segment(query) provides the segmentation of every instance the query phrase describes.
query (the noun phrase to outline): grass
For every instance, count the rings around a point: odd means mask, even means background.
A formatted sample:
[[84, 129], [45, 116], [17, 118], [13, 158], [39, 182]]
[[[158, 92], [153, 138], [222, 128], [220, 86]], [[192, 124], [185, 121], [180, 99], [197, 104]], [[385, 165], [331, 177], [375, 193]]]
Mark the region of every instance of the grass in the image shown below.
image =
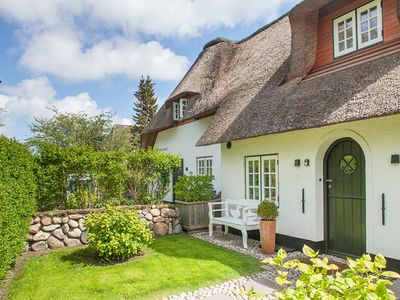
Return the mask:
[[9, 299], [152, 299], [157, 299], [163, 296], [192, 290], [260, 271], [260, 264], [257, 260], [188, 236], [171, 236], [156, 239], [154, 243], [144, 251], [145, 255], [130, 261], [117, 264], [105, 264], [100, 262], [91, 252], [89, 248], [62, 249], [49, 254], [32, 258], [27, 261], [20, 275], [15, 278], [9, 287], [8, 294]]

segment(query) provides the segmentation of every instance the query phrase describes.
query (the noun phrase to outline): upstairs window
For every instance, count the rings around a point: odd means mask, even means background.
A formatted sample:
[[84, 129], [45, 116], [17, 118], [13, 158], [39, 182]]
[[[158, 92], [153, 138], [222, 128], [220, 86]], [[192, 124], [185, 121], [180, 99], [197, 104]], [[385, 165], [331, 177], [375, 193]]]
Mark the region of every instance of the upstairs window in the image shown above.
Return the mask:
[[370, 3], [358, 9], [357, 8], [358, 28], [358, 44], [360, 49], [374, 44], [383, 41], [382, 28], [382, 14], [381, 1], [374, 1]]
[[334, 54], [335, 58], [339, 57], [352, 52], [380, 42], [383, 40], [382, 29], [382, 9], [380, 0], [375, 0], [334, 20], [333, 23], [334, 45]]
[[173, 102], [173, 116], [174, 120], [179, 120], [183, 119], [183, 118], [188, 106], [188, 100], [183, 98], [178, 101]]

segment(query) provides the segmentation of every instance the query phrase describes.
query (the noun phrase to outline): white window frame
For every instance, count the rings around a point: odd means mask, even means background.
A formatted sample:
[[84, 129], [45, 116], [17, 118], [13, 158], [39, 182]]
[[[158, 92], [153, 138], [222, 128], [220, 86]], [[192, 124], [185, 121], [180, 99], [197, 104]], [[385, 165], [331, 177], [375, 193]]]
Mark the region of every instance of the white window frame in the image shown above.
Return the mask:
[[[246, 199], [263, 201], [264, 200], [274, 200], [279, 206], [279, 155], [262, 155], [260, 156], [250, 156], [245, 158], [245, 177]], [[250, 175], [249, 170], [249, 162], [258, 162], [259, 167], [258, 172], [252, 172], [253, 179], [253, 183], [254, 184], [250, 185], [249, 178]], [[275, 172], [271, 172], [270, 168], [268, 173], [264, 172], [265, 168], [265, 164], [267, 161], [270, 167], [271, 162], [271, 161], [275, 161]], [[271, 190], [275, 189], [275, 199], [270, 198], [272, 196], [266, 197], [265, 189], [269, 189], [269, 195], [271, 195]], [[274, 174], [276, 179], [274, 188], [271, 185], [271, 175]], [[265, 185], [265, 175], [270, 175], [269, 178], [268, 186]], [[258, 189], [258, 197], [255, 197], [256, 193], [255, 190]], [[256, 178], [258, 178], [258, 186], [256, 183]], [[249, 191], [253, 189], [253, 192]]]
[[[342, 56], [353, 52], [376, 44], [383, 41], [383, 23], [382, 4], [381, 0], [374, 0], [360, 7], [349, 12], [348, 13], [333, 20], [333, 28], [334, 58], [338, 58]], [[370, 39], [366, 42], [362, 43], [361, 20], [361, 14], [367, 10], [369, 11], [373, 6], [377, 6], [377, 38], [371, 40]], [[345, 21], [349, 18], [353, 18], [353, 29], [352, 27], [353, 35], [353, 47], [347, 49], [347, 48], [343, 51], [339, 51], [339, 39], [338, 24]], [[368, 29], [368, 34], [370, 38], [370, 29]], [[345, 42], [347, 36], [345, 32]], [[370, 21], [370, 17], [368, 17], [368, 22]]]
[[[260, 198], [264, 201], [265, 200], [274, 201], [279, 204], [279, 160], [277, 155], [269, 155], [267, 156], [262, 156], [261, 159], [261, 180], [262, 194], [261, 192], [262, 198]], [[265, 172], [265, 167], [266, 161], [269, 165], [268, 172]], [[267, 184], [269, 185], [266, 185], [265, 179], [265, 175], [269, 175], [268, 183]], [[272, 176], [275, 175], [275, 186], [272, 185]], [[275, 165], [275, 170], [273, 173], [271, 168], [273, 161]], [[271, 195], [273, 190], [275, 190], [275, 199], [273, 199]], [[267, 197], [265, 192], [266, 192], [267, 189], [268, 191], [269, 196]]]
[[177, 121], [178, 120], [180, 120], [180, 106], [179, 102], [173, 102], [173, 119]]
[[188, 106], [188, 102], [189, 103], [187, 99], [182, 98], [178, 101], [174, 101], [173, 104], [173, 119], [176, 121], [182, 120], [184, 116]]
[[[356, 50], [357, 50], [356, 37], [356, 11], [352, 11], [348, 13], [338, 18], [337, 18], [333, 21], [334, 43], [334, 54], [335, 58], [348, 54]], [[352, 31], [353, 47], [340, 51], [339, 46], [340, 43], [339, 38], [338, 24], [342, 22], [344, 22], [344, 27], [346, 23], [347, 22], [345, 21], [351, 17], [353, 26], [352, 27]], [[347, 41], [346, 26], [344, 29], [345, 38], [344, 43], [345, 43], [345, 47], [347, 47]]]
[[[357, 9], [357, 19], [358, 35], [357, 33], [358, 41], [358, 48], [361, 49], [383, 41], [383, 24], [382, 11], [381, 0], [375, 0]], [[377, 38], [371, 40], [370, 37], [370, 28], [368, 28], [369, 41], [363, 43], [362, 40], [361, 23], [361, 14], [367, 10], [369, 16], [369, 10], [376, 5], [377, 9]], [[368, 17], [368, 24], [370, 21], [370, 17]]]
[[197, 175], [204, 176], [204, 175], [211, 176], [213, 175], [213, 158], [212, 156], [208, 156], [206, 157], [197, 157]]
[[[261, 162], [261, 158], [260, 155], [255, 157], [246, 157], [245, 160], [246, 169], [245, 173], [246, 187], [246, 199], [255, 200], [259, 200], [260, 202], [261, 190], [260, 192], [261, 187], [260, 182]], [[252, 162], [253, 164], [253, 172], [251, 173], [253, 182], [251, 186], [250, 183], [250, 170], [249, 163]], [[254, 169], [255, 162], [258, 162], [258, 172], [255, 172]], [[258, 191], [258, 197], [256, 197], [256, 188]], [[256, 179], [258, 180], [258, 184], [256, 184]]]

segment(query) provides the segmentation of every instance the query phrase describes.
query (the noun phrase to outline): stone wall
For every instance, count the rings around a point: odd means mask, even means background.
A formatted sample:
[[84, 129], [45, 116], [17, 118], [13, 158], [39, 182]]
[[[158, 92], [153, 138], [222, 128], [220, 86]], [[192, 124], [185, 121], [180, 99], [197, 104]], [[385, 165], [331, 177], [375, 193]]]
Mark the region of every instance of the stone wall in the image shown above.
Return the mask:
[[[38, 213], [33, 216], [26, 245], [26, 251], [40, 251], [48, 249], [57, 249], [63, 247], [69, 247], [87, 244], [87, 231], [84, 225], [84, 216], [91, 212], [102, 211], [102, 209], [93, 209], [91, 210], [72, 210], [45, 212]], [[179, 219], [179, 213], [178, 209], [165, 206], [156, 206], [130, 206], [125, 208], [137, 210], [140, 219], [148, 223], [148, 228], [152, 230], [156, 236], [160, 236], [174, 234], [178, 234], [182, 232], [182, 228]]]

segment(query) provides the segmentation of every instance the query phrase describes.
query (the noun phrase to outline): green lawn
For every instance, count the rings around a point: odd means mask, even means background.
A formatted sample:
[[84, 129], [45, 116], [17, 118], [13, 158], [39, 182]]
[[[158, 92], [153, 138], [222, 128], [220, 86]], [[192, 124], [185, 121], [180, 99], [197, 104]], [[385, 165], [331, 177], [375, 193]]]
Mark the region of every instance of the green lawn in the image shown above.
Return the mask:
[[27, 261], [21, 274], [13, 280], [10, 286], [8, 295], [10, 299], [152, 299], [156, 299], [160, 297], [214, 284], [259, 271], [260, 263], [254, 259], [187, 236], [170, 236], [156, 239], [154, 243], [146, 250], [144, 256], [128, 262], [111, 265], [102, 264], [93, 256], [88, 248], [72, 249], [62, 249], [43, 256], [33, 258]]

